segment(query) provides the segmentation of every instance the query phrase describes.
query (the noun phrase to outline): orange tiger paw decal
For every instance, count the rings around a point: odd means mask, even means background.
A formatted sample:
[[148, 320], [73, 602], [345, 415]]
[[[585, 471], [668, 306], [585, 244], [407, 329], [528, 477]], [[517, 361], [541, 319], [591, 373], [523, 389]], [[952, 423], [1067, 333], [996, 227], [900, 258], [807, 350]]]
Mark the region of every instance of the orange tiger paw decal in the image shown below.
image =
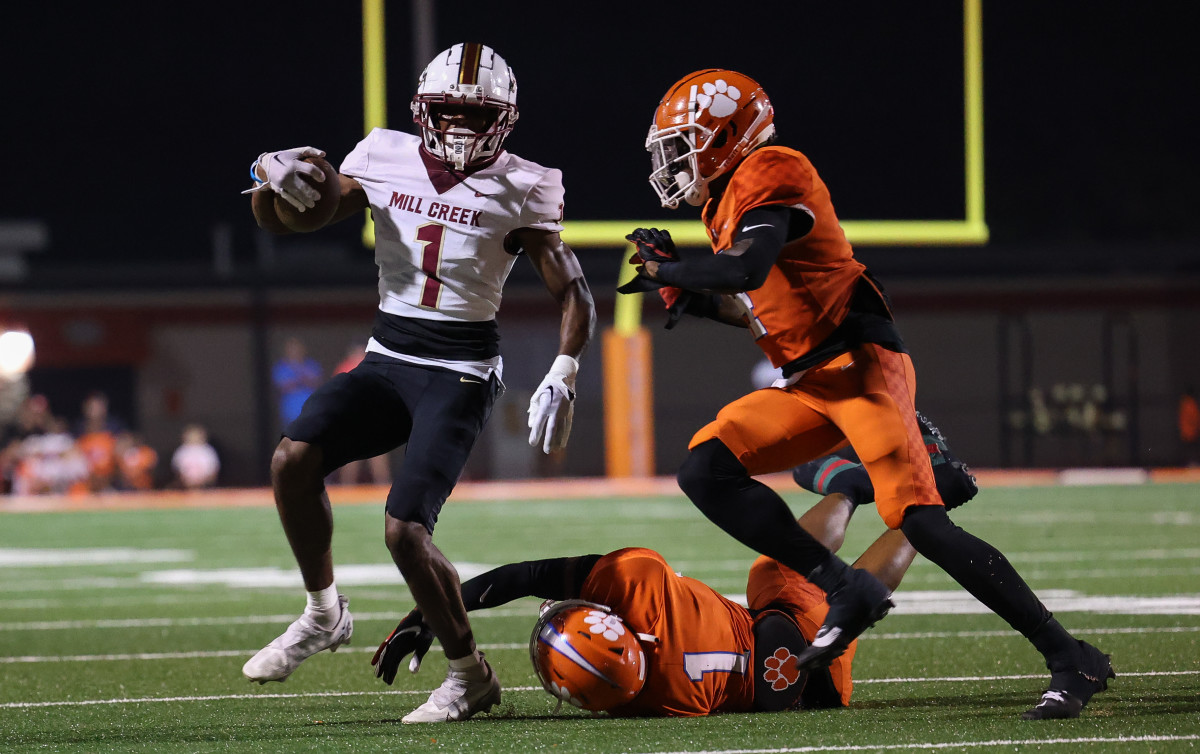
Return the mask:
[[773, 691], [781, 691], [798, 682], [801, 674], [797, 662], [797, 657], [784, 647], [780, 647], [769, 657], [764, 662], [766, 669], [764, 676], [764, 680], [771, 683]]

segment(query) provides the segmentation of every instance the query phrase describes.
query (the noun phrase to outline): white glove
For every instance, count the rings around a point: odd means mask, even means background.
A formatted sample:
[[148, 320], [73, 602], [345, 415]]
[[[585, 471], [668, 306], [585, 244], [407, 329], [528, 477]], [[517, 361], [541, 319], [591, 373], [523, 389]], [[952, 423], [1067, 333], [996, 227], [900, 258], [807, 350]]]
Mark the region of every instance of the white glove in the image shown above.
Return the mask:
[[304, 174], [321, 183], [325, 180], [324, 172], [316, 166], [303, 160], [304, 157], [325, 157], [326, 152], [308, 146], [261, 154], [257, 162], [267, 180], [261, 185], [243, 194], [269, 187], [301, 212], [314, 207], [321, 194], [301, 178], [299, 174]]
[[550, 370], [532, 395], [528, 412], [528, 425], [531, 430], [529, 441], [531, 448], [541, 446], [545, 454], [566, 447], [571, 428], [575, 395], [575, 380], [578, 369], [578, 361], [567, 355], [557, 355]]

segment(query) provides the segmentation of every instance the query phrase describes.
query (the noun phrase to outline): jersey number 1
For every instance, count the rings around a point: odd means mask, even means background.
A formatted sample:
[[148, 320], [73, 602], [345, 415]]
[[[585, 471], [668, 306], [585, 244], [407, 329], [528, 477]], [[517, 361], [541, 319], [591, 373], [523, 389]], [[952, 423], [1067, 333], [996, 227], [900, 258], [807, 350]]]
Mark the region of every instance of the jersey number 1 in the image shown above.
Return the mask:
[[440, 265], [445, 227], [434, 223], [419, 226], [416, 233], [416, 240], [424, 246], [422, 257], [421, 270], [426, 276], [419, 302], [421, 306], [429, 308], [437, 308], [440, 293], [443, 285], [438, 275]]

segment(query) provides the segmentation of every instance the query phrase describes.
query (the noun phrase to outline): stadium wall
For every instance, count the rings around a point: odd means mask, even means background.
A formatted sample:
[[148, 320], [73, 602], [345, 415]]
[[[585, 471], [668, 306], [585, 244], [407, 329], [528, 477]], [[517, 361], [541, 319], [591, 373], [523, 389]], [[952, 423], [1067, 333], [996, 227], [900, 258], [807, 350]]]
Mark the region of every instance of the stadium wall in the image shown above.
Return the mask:
[[[1175, 280], [1100, 282], [1079, 279], [1068, 282], [903, 281], [890, 287], [896, 311], [919, 374], [918, 405], [944, 430], [961, 457], [976, 466], [1170, 466], [1180, 463], [1175, 418], [1178, 397], [1185, 387], [1200, 385], [1200, 364], [1192, 339], [1200, 327], [1200, 294]], [[263, 372], [280, 355], [285, 338], [299, 336], [328, 373], [352, 344], [365, 343], [376, 303], [371, 289], [343, 289], [233, 289], [160, 293], [15, 294], [2, 302], [9, 316], [25, 321], [39, 345], [38, 364], [30, 374], [33, 390], [39, 389], [39, 369], [75, 373], [81, 389], [95, 369], [123, 364], [132, 370], [131, 390], [129, 420], [166, 459], [187, 422], [204, 423], [223, 457], [225, 484], [262, 484], [279, 428], [268, 376]], [[515, 479], [546, 476], [598, 476], [604, 474], [602, 353], [597, 344], [584, 358], [578, 385], [579, 396], [571, 445], [561, 457], [545, 458], [526, 446], [525, 410], [530, 392], [557, 352], [558, 309], [540, 288], [522, 285], [510, 290], [500, 317], [507, 389], [466, 471], [465, 479]], [[690, 319], [669, 333], [661, 328], [662, 312], [648, 298], [642, 318], [653, 339], [657, 473], [670, 475], [684, 456], [688, 438], [724, 404], [751, 389], [750, 374], [760, 356], [744, 331]], [[1105, 411], [1125, 414], [1126, 430], [1092, 433], [1060, 428], [1044, 434], [1012, 430], [1010, 414], [1025, 408], [1025, 387], [1105, 384], [1110, 396]], [[597, 291], [600, 328], [611, 324], [613, 300]], [[78, 408], [49, 396], [56, 412], [71, 417]]]

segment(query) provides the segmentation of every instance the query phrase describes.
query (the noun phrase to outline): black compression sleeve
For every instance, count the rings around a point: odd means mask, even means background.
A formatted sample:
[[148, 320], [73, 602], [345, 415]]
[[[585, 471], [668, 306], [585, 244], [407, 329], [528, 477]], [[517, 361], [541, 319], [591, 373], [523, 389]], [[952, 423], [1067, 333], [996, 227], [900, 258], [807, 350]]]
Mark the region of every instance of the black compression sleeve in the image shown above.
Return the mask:
[[532, 596], [548, 599], [562, 600], [579, 596], [583, 582], [601, 555], [586, 555], [581, 557], [560, 558], [520, 562], [499, 567], [464, 582], [461, 589], [464, 605], [468, 611], [498, 606], [521, 597]]
[[674, 262], [664, 262], [658, 267], [657, 278], [666, 284], [694, 291], [720, 293], [735, 293], [757, 289], [764, 283], [784, 244], [792, 237], [790, 225], [794, 213], [790, 208], [779, 206], [763, 206], [749, 210], [739, 220], [740, 228], [731, 247], [713, 255], [703, 255]]

